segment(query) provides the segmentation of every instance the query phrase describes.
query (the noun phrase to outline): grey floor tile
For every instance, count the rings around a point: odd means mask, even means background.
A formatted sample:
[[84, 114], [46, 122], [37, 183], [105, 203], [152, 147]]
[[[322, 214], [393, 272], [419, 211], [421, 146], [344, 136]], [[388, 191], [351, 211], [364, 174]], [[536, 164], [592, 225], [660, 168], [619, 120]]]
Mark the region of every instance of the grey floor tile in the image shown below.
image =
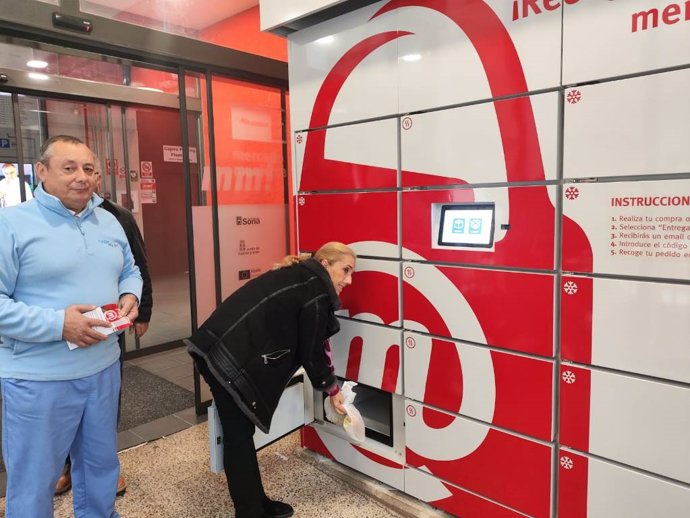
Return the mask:
[[[179, 364], [179, 363], [174, 366], [169, 368], [152, 371], [149, 372], [153, 372], [158, 376], [170, 381], [188, 376], [191, 379], [193, 375], [193, 368], [191, 365]], [[139, 365], [141, 367], [146, 369], [146, 367]]]
[[191, 407], [175, 414], [175, 416], [192, 425], [200, 424], [207, 421], [208, 417], [206, 412], [199, 416], [196, 415], [195, 407]]
[[141, 437], [147, 441], [157, 439], [183, 430], [189, 427], [190, 424], [172, 415], [173, 416], [167, 416], [145, 424], [136, 427], [130, 430], [133, 433]]
[[146, 441], [140, 436], [134, 433], [130, 430], [126, 430], [118, 433], [117, 440], [117, 447], [118, 451], [125, 450], [134, 447]]

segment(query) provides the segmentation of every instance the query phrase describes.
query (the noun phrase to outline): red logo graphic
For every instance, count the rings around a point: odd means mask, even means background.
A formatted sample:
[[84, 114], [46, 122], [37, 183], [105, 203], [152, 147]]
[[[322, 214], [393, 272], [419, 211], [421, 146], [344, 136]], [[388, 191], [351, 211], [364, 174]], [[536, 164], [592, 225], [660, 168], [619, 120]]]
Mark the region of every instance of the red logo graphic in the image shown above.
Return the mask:
[[416, 409], [411, 405], [408, 405], [406, 408], [406, 413], [411, 417], [415, 417], [417, 412], [416, 413]]
[[572, 186], [565, 189], [565, 197], [569, 200], [574, 200], [578, 198], [580, 193], [578, 188]]
[[404, 130], [408, 130], [412, 128], [413, 122], [411, 118], [412, 117], [407, 116], [402, 119], [401, 125]]
[[563, 372], [562, 377], [563, 381], [567, 384], [571, 384], [575, 383], [576, 379], [576, 376], [574, 372], [570, 371], [567, 371]]
[[560, 464], [564, 469], [569, 470], [573, 468], [574, 466], [572, 459], [566, 456], [562, 456], [560, 459]]
[[412, 267], [409, 266], [404, 269], [404, 274], [406, 278], [413, 278], [415, 274], [415, 271], [413, 267]]
[[302, 134], [298, 134], [296, 137], [296, 140], [297, 144], [301, 144], [302, 143], [304, 139]]
[[576, 104], [581, 100], [582, 96], [581, 92], [579, 90], [575, 89], [576, 90], [572, 90], [568, 93], [566, 98], [568, 103], [572, 104]]
[[578, 289], [578, 287], [576, 283], [572, 281], [569, 281], [565, 283], [563, 288], [565, 293], [569, 295], [573, 295], [577, 293]]
[[405, 341], [406, 346], [411, 349], [415, 348], [416, 344], [416, 340], [412, 337], [408, 337]]
[[108, 311], [104, 311], [104, 316], [105, 320], [109, 322], [113, 322], [119, 319], [120, 318], [119, 313], [117, 310], [106, 310]]

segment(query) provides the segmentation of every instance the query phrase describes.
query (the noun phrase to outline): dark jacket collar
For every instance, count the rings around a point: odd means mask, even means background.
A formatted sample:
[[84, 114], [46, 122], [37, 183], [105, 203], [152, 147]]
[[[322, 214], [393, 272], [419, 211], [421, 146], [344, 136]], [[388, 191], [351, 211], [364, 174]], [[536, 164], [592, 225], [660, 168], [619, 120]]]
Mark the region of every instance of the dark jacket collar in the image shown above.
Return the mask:
[[332, 281], [326, 269], [315, 259], [311, 258], [298, 264], [304, 267], [316, 274], [321, 279], [325, 285], [329, 294], [330, 301], [334, 311], [338, 310], [341, 306], [341, 302], [336, 292]]

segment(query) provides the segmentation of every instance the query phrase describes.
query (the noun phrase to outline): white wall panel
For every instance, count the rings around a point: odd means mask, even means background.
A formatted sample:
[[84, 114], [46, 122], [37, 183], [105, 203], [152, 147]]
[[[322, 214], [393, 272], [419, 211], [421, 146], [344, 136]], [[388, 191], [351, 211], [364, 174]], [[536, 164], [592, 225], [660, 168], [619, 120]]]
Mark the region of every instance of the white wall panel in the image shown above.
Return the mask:
[[685, 173], [690, 172], [690, 98], [687, 94], [690, 89], [690, 69], [566, 89], [565, 94], [564, 137], [564, 178], [603, 177], [622, 175]]
[[295, 175], [299, 191], [376, 188], [395, 188], [397, 184], [398, 152], [397, 118], [380, 121], [361, 123], [320, 130], [296, 133], [294, 140], [295, 160]]
[[561, 18], [560, 7], [553, 10], [540, 9], [539, 16], [529, 9], [525, 18], [520, 10], [514, 19], [512, 2], [504, 0], [488, 0], [484, 2], [460, 2], [450, 0], [436, 3], [437, 9], [422, 2], [415, 6], [397, 9], [399, 29], [414, 34], [399, 40], [400, 113], [558, 86], [560, 82], [560, 54]]
[[564, 7], [563, 52], [563, 84], [567, 84], [642, 72], [690, 63], [690, 8], [687, 2], [670, 2], [666, 0], [636, 0], [614, 1], [568, 0]]
[[[550, 93], [522, 98], [472, 105], [451, 109], [411, 115], [403, 119], [401, 137], [401, 165], [403, 172], [403, 186], [411, 186], [453, 183], [469, 183], [554, 180], [557, 174], [557, 146], [558, 94]], [[524, 140], [529, 132], [525, 128], [536, 126], [540, 154], [533, 156], [523, 151], [527, 146]], [[497, 110], [504, 110], [510, 122], [501, 127], [497, 114]], [[511, 149], [522, 149], [523, 153], [517, 153], [514, 163], [506, 164], [507, 157], [513, 157]], [[532, 113], [518, 106], [525, 102], [529, 103]], [[440, 178], [431, 178], [426, 175], [432, 175]], [[513, 176], [509, 176], [509, 167]]]
[[384, 115], [395, 114], [398, 110], [397, 64], [396, 19], [389, 17], [377, 18], [369, 22], [370, 17], [386, 2], [380, 2], [290, 35], [289, 56], [289, 74], [292, 128], [297, 130], [359, 120]]

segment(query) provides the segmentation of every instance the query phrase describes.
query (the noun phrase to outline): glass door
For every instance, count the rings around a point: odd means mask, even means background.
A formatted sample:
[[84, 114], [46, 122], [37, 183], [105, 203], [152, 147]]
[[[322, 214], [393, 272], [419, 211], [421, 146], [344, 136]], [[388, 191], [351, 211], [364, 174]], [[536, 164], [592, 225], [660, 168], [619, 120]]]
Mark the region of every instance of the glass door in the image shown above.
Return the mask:
[[[0, 93], [0, 171], [23, 168], [27, 192], [24, 199], [29, 198], [38, 181], [35, 175], [35, 165], [38, 159], [42, 142], [51, 136], [66, 134], [80, 138], [95, 152], [101, 165], [102, 176], [98, 191], [101, 196], [130, 210], [144, 238], [147, 251], [148, 269], [151, 278], [154, 303], [148, 328], [142, 337], [126, 334], [126, 354], [165, 344], [176, 344], [191, 333], [189, 268], [185, 206], [185, 188], [181, 148], [180, 113], [178, 109], [149, 106], [127, 106], [120, 104], [76, 101], [29, 95]], [[198, 114], [191, 113], [190, 125], [190, 154], [192, 185], [199, 185], [196, 141]], [[22, 141], [17, 143], [14, 112], [14, 106], [18, 106]], [[198, 191], [192, 195], [195, 201], [198, 197]]]

